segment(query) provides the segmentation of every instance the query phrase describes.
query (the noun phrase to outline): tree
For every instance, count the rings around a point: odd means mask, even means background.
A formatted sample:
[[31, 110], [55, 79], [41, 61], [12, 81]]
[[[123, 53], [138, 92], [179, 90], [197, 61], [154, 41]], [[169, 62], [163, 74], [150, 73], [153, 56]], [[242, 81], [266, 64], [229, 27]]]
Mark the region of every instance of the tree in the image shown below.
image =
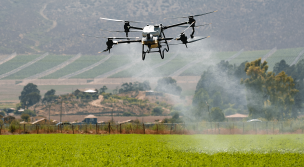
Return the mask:
[[182, 91], [182, 88], [176, 84], [176, 80], [172, 79], [174, 78], [169, 77], [165, 77], [165, 78], [160, 79], [156, 82], [158, 83], [156, 88], [154, 89], [157, 91], [163, 92], [176, 95], [180, 95]]
[[99, 92], [101, 93], [105, 93], [108, 88], [106, 86], [102, 86], [104, 87], [100, 88]]
[[3, 111], [0, 111], [0, 115], [5, 116], [7, 114]]
[[55, 92], [57, 92], [53, 89], [52, 89], [48, 91], [44, 94], [44, 99], [43, 97], [42, 102], [45, 102], [50, 103], [54, 101], [59, 97], [55, 95]]
[[23, 113], [21, 116], [22, 117], [20, 118], [26, 122], [28, 122], [30, 119], [30, 115], [28, 114]]
[[[246, 73], [250, 78], [243, 80], [242, 78], [241, 83], [245, 84], [247, 92], [247, 99], [249, 114], [254, 118], [263, 117], [269, 119], [273, 117], [279, 120], [287, 118], [297, 118], [297, 112], [292, 109], [294, 104], [294, 98], [298, 91], [295, 87], [295, 84], [293, 78], [289, 76], [283, 71], [279, 73], [275, 76], [275, 73], [271, 72], [267, 72], [268, 66], [266, 60], [261, 64], [261, 58], [250, 63], [247, 63], [245, 69]], [[271, 106], [275, 109], [270, 109]]]
[[36, 113], [34, 111], [30, 110], [28, 110], [28, 109], [24, 111], [23, 114], [27, 114], [31, 116], [31, 117], [36, 116]]
[[212, 122], [223, 122], [225, 119], [225, 117], [222, 111], [219, 107], [214, 107], [211, 109], [210, 118]]
[[24, 108], [26, 105], [27, 109], [28, 107], [33, 105], [39, 102], [41, 98], [40, 93], [41, 92], [37, 89], [37, 85], [36, 85], [32, 83], [28, 83], [25, 87], [24, 85], [23, 91], [21, 92], [21, 96], [19, 96], [19, 99], [23, 106]]
[[152, 114], [153, 115], [158, 116], [162, 114], [163, 110], [162, 107], [155, 107], [154, 109], [153, 107]]

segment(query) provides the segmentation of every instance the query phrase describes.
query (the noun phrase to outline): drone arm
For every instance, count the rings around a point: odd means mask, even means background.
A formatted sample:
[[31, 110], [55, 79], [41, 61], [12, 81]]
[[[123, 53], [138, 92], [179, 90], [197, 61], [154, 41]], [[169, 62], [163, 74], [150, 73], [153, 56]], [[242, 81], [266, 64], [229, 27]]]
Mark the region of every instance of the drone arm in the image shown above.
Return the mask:
[[143, 28], [130, 26], [129, 29], [132, 29], [143, 30]]
[[141, 42], [141, 40], [130, 40], [126, 41], [117, 41], [116, 45], [117, 44], [126, 43], [132, 43]]
[[166, 29], [178, 26], [188, 24], [188, 22], [182, 22], [184, 23], [173, 24], [175, 25], [164, 26], [163, 30], [164, 29]]

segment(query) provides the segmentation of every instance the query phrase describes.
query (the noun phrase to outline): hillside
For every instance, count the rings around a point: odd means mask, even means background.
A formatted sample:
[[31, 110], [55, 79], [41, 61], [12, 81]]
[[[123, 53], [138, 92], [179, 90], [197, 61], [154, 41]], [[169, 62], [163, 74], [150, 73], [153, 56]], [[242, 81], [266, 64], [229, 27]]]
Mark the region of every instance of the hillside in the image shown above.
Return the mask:
[[[20, 54], [48, 52], [56, 54], [76, 54], [80, 52], [84, 54], [97, 54], [97, 52], [105, 48], [105, 40], [101, 39], [87, 38], [82, 37], [81, 34], [94, 34], [104, 36], [124, 36], [124, 34], [110, 33], [100, 31], [100, 29], [117, 30], [122, 30], [122, 23], [116, 23], [99, 20], [99, 16], [120, 19], [142, 20], [148, 22], [162, 23], [166, 25], [184, 21], [184, 19], [172, 19], [164, 20], [163, 17], [179, 16], [202, 13], [215, 10], [219, 10], [219, 12], [202, 17], [196, 18], [199, 24], [212, 22], [212, 26], [197, 29], [196, 34], [201, 36], [210, 35], [213, 37], [203, 41], [207, 47], [215, 50], [232, 51], [237, 51], [241, 49], [250, 50], [263, 50], [275, 47], [279, 49], [288, 48], [303, 47], [304, 25], [304, 14], [302, 10], [304, 6], [304, 2], [300, 0], [289, 1], [281, 0], [261, 0], [257, 1], [237, 0], [223, 1], [225, 0], [209, 1], [194, 0], [190, 1], [174, 0], [164, 1], [160, 0], [152, 1], [146, 1], [134, 0], [126, 2], [122, 2], [118, 0], [107, 1], [95, 0], [67, 0], [63, 1], [57, 0], [48, 1], [44, 0], [39, 1], [31, 0], [24, 1], [10, 0], [2, 0], [0, 3], [1, 7], [0, 16], [0, 54], [9, 54], [16, 52]], [[166, 36], [176, 36], [182, 29], [176, 28], [171, 31], [166, 31]], [[140, 33], [136, 33], [131, 36], [140, 36]], [[136, 26], [143, 26], [146, 24], [136, 24]]]

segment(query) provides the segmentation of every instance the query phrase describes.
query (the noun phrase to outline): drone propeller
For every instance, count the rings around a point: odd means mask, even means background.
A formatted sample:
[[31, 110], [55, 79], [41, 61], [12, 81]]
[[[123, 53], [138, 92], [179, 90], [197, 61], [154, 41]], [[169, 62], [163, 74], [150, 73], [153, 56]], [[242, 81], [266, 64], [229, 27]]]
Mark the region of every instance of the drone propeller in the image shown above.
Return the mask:
[[172, 19], [181, 18], [185, 18], [194, 17], [201, 16], [213, 13], [217, 12], [219, 10], [215, 10], [217, 11], [214, 11], [206, 13], [194, 15], [187, 16], [179, 17], [165, 18], [163, 19]]
[[170, 42], [173, 40], [178, 40], [179, 38], [177, 37], [181, 37], [184, 33], [185, 31], [189, 29], [192, 25], [192, 24], [196, 23], [195, 22], [191, 23], [188, 27], [187, 25], [187, 28], [185, 29], [178, 35], [171, 40], [167, 41]]
[[100, 17], [100, 19], [105, 20], [119, 22], [128, 22], [132, 23], [130, 22], [135, 23], [142, 23], [142, 21], [132, 21], [122, 20], [112, 19], [108, 18], [104, 18]]
[[139, 37], [109, 37], [95, 36], [88, 35], [82, 34], [82, 36], [92, 37], [99, 38], [115, 39], [129, 39], [127, 40], [132, 39], [139, 39]]
[[204, 39], [211, 37], [209, 36], [205, 37], [197, 37], [195, 38], [200, 38], [195, 40], [189, 41], [186, 43], [191, 43]]
[[[113, 32], [126, 32], [124, 31], [118, 31], [104, 30], [100, 29], [100, 31]], [[130, 30], [132, 31], [127, 31], [130, 32], [142, 32], [142, 30]]]

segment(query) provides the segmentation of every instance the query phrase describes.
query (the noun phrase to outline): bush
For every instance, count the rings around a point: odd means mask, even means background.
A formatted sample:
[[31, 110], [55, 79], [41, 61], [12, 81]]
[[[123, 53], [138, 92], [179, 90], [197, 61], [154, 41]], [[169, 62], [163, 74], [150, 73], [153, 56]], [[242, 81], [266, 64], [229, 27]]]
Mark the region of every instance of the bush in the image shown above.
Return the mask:
[[20, 118], [26, 122], [28, 122], [30, 119], [30, 115], [28, 114], [23, 113], [21, 116], [22, 117]]
[[123, 116], [131, 116], [133, 115], [129, 112], [125, 112], [124, 111]]
[[222, 111], [219, 107], [213, 107], [211, 110], [210, 117], [211, 121], [218, 122], [223, 122], [225, 119], [225, 117]]
[[31, 116], [36, 116], [36, 113], [33, 111], [28, 109], [24, 111], [23, 114], [27, 114]]
[[160, 107], [155, 107], [154, 109], [153, 107], [152, 114], [153, 115], [157, 116], [162, 114], [163, 113], [163, 109]]

